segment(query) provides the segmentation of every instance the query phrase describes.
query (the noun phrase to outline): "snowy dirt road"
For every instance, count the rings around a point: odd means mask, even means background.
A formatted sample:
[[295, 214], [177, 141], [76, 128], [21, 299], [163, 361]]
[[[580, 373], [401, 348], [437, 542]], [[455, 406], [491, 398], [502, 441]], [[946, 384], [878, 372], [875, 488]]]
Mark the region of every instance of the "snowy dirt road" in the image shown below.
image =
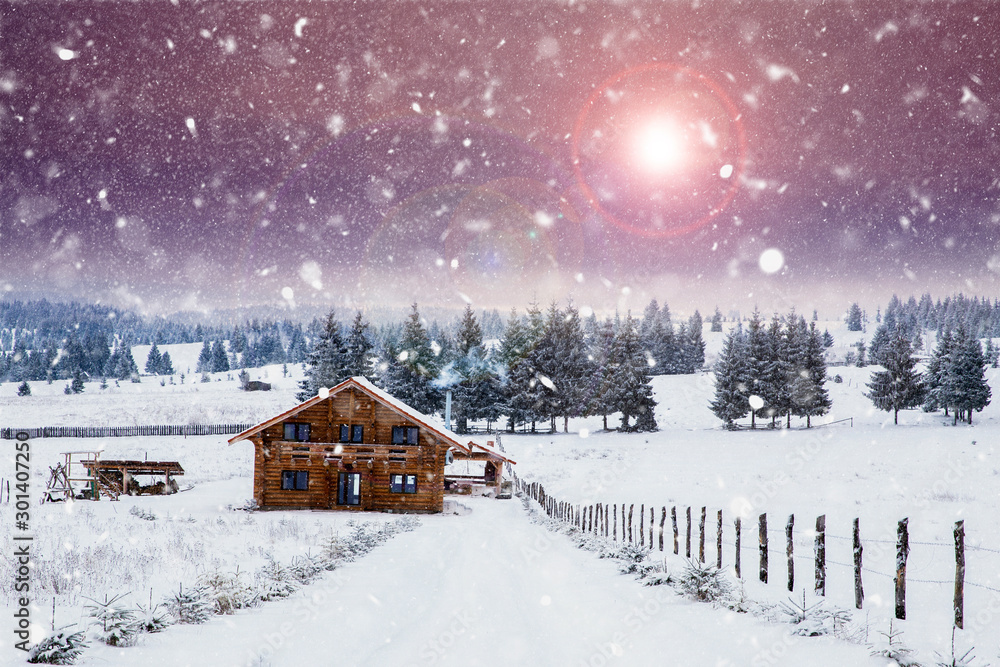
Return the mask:
[[173, 626], [163, 633], [145, 636], [140, 646], [123, 649], [94, 645], [80, 665], [212, 665], [216, 667], [255, 665], [671, 665], [711, 666], [732, 665], [877, 665], [865, 648], [826, 638], [805, 639], [788, 635], [787, 628], [682, 599], [667, 586], [643, 587], [630, 576], [619, 574], [615, 563], [574, 547], [569, 539], [532, 522], [519, 500], [461, 499], [470, 513], [422, 517], [419, 529], [398, 535], [357, 562], [348, 564], [289, 598], [229, 617], [215, 617], [203, 626]]

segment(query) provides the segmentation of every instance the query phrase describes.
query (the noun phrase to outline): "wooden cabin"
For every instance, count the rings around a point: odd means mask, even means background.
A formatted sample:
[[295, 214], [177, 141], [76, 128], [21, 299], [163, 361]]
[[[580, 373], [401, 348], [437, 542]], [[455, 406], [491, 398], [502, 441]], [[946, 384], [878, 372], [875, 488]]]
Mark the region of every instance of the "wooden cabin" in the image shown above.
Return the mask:
[[455, 453], [472, 456], [472, 448], [438, 422], [404, 404], [362, 377], [352, 377], [283, 413], [232, 437], [229, 444], [250, 439], [255, 447], [253, 497], [261, 509], [290, 509], [294, 508], [410, 512], [439, 512], [443, 510], [445, 486], [445, 466]]

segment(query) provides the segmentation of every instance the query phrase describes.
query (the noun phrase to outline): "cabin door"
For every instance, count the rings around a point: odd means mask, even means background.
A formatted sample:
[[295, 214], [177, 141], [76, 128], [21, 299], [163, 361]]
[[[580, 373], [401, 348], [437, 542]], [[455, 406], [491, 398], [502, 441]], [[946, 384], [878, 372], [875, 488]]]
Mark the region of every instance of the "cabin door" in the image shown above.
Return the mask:
[[361, 474], [354, 472], [340, 472], [338, 480], [337, 505], [356, 506], [360, 505], [361, 499]]

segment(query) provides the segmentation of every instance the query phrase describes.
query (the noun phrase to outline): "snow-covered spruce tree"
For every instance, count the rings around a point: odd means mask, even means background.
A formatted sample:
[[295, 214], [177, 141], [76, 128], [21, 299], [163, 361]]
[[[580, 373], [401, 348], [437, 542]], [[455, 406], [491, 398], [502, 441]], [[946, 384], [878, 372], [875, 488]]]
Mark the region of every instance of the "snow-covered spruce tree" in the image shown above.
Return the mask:
[[705, 359], [705, 344], [702, 333], [703, 327], [703, 321], [700, 312], [696, 310], [687, 323], [687, 335], [683, 343], [683, 373], [697, 373], [704, 365]]
[[[619, 431], [629, 432], [656, 431], [657, 427], [654, 411], [657, 402], [653, 399], [650, 381], [650, 367], [640, 340], [635, 322], [629, 313], [619, 329], [612, 350], [609, 382], [609, 408], [622, 414]], [[634, 425], [629, 422], [633, 416], [637, 419]]]
[[345, 341], [345, 357], [344, 372], [347, 377], [361, 376], [359, 377], [373, 378], [371, 359], [373, 345], [369, 331], [370, 327], [369, 323], [365, 321], [362, 312], [358, 311], [353, 320]]
[[746, 416], [751, 409], [748, 402], [749, 386], [746, 336], [739, 327], [734, 327], [727, 335], [714, 369], [715, 379], [715, 391], [714, 398], [710, 405], [712, 412], [725, 423], [726, 428], [732, 430], [736, 428], [735, 421]]
[[850, 305], [846, 318], [848, 331], [862, 331], [862, 312], [860, 306], [855, 302]]
[[[805, 336], [805, 344], [797, 365], [799, 369], [791, 388], [792, 408], [794, 415], [806, 418], [807, 428], [811, 428], [811, 417], [824, 415], [830, 411], [832, 403], [825, 385], [827, 369], [824, 354], [823, 339], [812, 321]], [[804, 325], [803, 319], [800, 325]]]
[[520, 377], [521, 373], [527, 374], [527, 369], [518, 369], [518, 367], [527, 357], [535, 343], [531, 329], [525, 319], [517, 315], [516, 309], [512, 309], [511, 314], [507, 322], [497, 355], [497, 360], [501, 367], [503, 376], [504, 410], [508, 417], [507, 429], [512, 432], [517, 424], [536, 420], [536, 414], [524, 409], [528, 402], [521, 394], [522, 389], [527, 386], [529, 379]]
[[988, 337], [983, 353], [985, 362], [991, 367], [996, 368], [1000, 365], [1000, 349], [994, 345], [991, 337]]
[[885, 321], [876, 328], [869, 349], [869, 363], [884, 366], [883, 352], [888, 345], [891, 337], [891, 333], [895, 328], [895, 324], [891, 329]]
[[212, 350], [210, 341], [206, 338], [203, 342], [203, 345], [198, 357], [196, 367], [196, 372], [199, 373], [211, 372], [212, 368]]
[[747, 373], [746, 377], [750, 396], [757, 396], [763, 403], [761, 407], [751, 411], [751, 428], [755, 428], [757, 417], [770, 417], [774, 407], [767, 401], [775, 395], [777, 390], [772, 384], [773, 380], [770, 370], [776, 352], [761, 320], [759, 312], [755, 309], [748, 326], [747, 337]]
[[456, 359], [446, 367], [443, 376], [451, 378], [452, 400], [452, 415], [457, 433], [467, 433], [469, 420], [474, 409], [472, 403], [476, 396], [473, 384], [472, 375], [478, 376], [484, 365], [482, 345], [482, 330], [471, 307], [467, 305], [460, 322], [456, 336]]
[[206, 622], [212, 614], [213, 604], [209, 591], [203, 586], [190, 587], [186, 589], [180, 584], [177, 593], [171, 594], [164, 600], [163, 605], [178, 624], [200, 624]]
[[587, 412], [592, 415], [601, 415], [603, 420], [603, 430], [608, 431], [607, 416], [614, 411], [610, 406], [612, 391], [611, 383], [613, 378], [612, 355], [616, 333], [614, 322], [608, 318], [595, 325], [590, 344], [590, 356], [593, 361], [594, 375], [591, 381], [594, 388], [590, 397], [591, 404]]
[[711, 326], [710, 331], [714, 333], [718, 333], [723, 331], [722, 324], [723, 319], [720, 311], [717, 306], [710, 321]]
[[[645, 309], [639, 325], [639, 334], [642, 345], [648, 356], [654, 363], [651, 369], [651, 375], [661, 375], [668, 372], [668, 367], [672, 354], [672, 350], [665, 332], [664, 323], [659, 306], [656, 299], [652, 299]], [[669, 322], [669, 311], [667, 322]]]
[[881, 364], [886, 370], [874, 372], [867, 386], [869, 390], [865, 395], [877, 408], [894, 414], [894, 423], [898, 424], [898, 412], [903, 409], [913, 408], [922, 404], [925, 397], [925, 390], [922, 379], [922, 375], [914, 370], [917, 362], [913, 354], [911, 343], [903, 327], [897, 324], [881, 351]]
[[434, 414], [443, 408], [443, 394], [433, 383], [438, 377], [440, 370], [438, 359], [432, 348], [428, 334], [421, 321], [417, 304], [413, 303], [410, 315], [405, 324], [397, 349], [389, 351], [392, 356], [385, 360], [386, 368], [379, 378], [381, 388], [403, 401], [415, 409], [426, 414]]
[[589, 415], [589, 400], [594, 372], [593, 364], [589, 358], [582, 323], [577, 310], [571, 302], [561, 314], [556, 329], [556, 365], [553, 380], [557, 388], [558, 413], [563, 417], [564, 432], [568, 432], [568, 418], [579, 417]]
[[141, 629], [136, 622], [134, 611], [126, 608], [120, 604], [121, 594], [109, 599], [106, 594], [103, 602], [88, 598], [93, 603], [85, 606], [87, 612], [91, 619], [91, 626], [94, 630], [99, 641], [111, 646], [128, 646], [133, 645]]
[[323, 328], [311, 350], [307, 354], [305, 377], [299, 384], [299, 391], [296, 395], [297, 400], [304, 401], [316, 396], [319, 389], [333, 387], [347, 377], [345, 368], [347, 351], [341, 332], [341, 326], [332, 309], [327, 315], [323, 323]]
[[959, 326], [955, 334], [953, 351], [944, 384], [943, 400], [954, 409], [954, 423], [961, 419], [971, 425], [973, 411], [982, 411], [991, 401], [991, 390], [985, 378], [986, 363], [979, 340], [970, 334], [963, 324]]
[[932, 412], [943, 408], [948, 415], [948, 406], [943, 395], [945, 379], [948, 375], [954, 346], [954, 340], [951, 330], [946, 330], [939, 335], [936, 347], [929, 360], [923, 377], [925, 388], [925, 398], [922, 409], [927, 412]]
[[34, 664], [73, 665], [89, 645], [85, 638], [85, 630], [70, 631], [69, 626], [53, 632], [30, 649], [26, 662]]
[[798, 319], [793, 311], [788, 319], [789, 327], [786, 329], [778, 315], [774, 314], [767, 331], [768, 349], [767, 363], [762, 385], [765, 389], [765, 411], [771, 418], [771, 427], [775, 428], [777, 419], [791, 413], [792, 403], [790, 377], [794, 375], [794, 359], [790, 347], [795, 341], [789, 339], [789, 333], [792, 329], [792, 323]]
[[144, 369], [146, 373], [159, 376], [162, 362], [162, 355], [158, 348], [157, 344], [154, 342], [148, 353]]
[[104, 375], [118, 380], [130, 379], [138, 376], [138, 368], [131, 353], [130, 347], [123, 344], [119, 344], [111, 355], [105, 365]]
[[228, 372], [230, 369], [229, 362], [224, 343], [220, 340], [216, 340], [213, 344], [211, 350], [211, 372]]
[[31, 396], [31, 390], [30, 386], [26, 380], [19, 385], [17, 392], [18, 396]]
[[175, 371], [172, 364], [172, 360], [169, 354], [166, 350], [162, 355], [160, 363], [159, 374], [164, 375], [173, 375]]

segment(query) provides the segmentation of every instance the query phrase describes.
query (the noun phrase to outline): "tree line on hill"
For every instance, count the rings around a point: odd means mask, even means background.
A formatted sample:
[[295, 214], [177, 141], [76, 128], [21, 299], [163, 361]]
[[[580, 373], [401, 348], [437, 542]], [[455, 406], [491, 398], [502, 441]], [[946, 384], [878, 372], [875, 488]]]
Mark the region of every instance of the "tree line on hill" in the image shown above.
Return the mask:
[[621, 431], [648, 431], [656, 428], [650, 378], [652, 374], [690, 372], [701, 368], [705, 360], [701, 318], [697, 313], [675, 330], [667, 307], [660, 308], [654, 300], [639, 321], [630, 316], [600, 321], [592, 314], [585, 319], [572, 303], [561, 309], [553, 303], [545, 313], [532, 304], [522, 316], [513, 309], [499, 340], [485, 341], [482, 328], [471, 307], [467, 307], [452, 334], [424, 322], [415, 303], [408, 318], [398, 327], [387, 327], [375, 335], [359, 312], [348, 327], [341, 324], [331, 312], [318, 339], [307, 356], [306, 375], [297, 398], [304, 400], [352, 375], [363, 376], [423, 413], [440, 413], [445, 407], [446, 392], [452, 392], [452, 412], [457, 432], [466, 432], [471, 421], [495, 422], [506, 415], [508, 428], [548, 422], [549, 431], [556, 431], [556, 420], [562, 417], [564, 430], [570, 417], [600, 415], [607, 429], [607, 417], [616, 412], [621, 414]]

